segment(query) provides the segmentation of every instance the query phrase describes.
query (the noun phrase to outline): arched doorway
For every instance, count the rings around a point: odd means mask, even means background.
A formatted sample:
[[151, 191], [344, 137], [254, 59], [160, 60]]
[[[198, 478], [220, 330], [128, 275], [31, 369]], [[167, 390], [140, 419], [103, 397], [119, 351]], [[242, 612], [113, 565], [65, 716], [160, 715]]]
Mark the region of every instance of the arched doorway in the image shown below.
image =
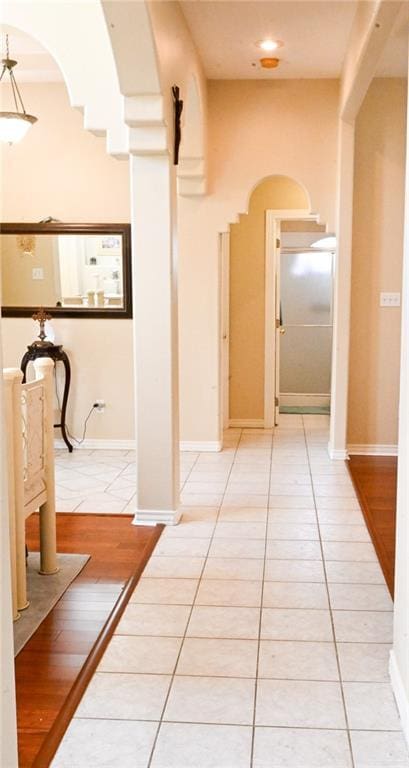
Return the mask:
[[[230, 247], [223, 252], [229, 251], [230, 265], [228, 271], [230, 284], [228, 313], [229, 317], [228, 349], [225, 349], [223, 368], [226, 371], [225, 354], [229, 355], [229, 420], [232, 425], [243, 424], [250, 426], [270, 426], [273, 411], [274, 387], [274, 301], [275, 273], [270, 245], [276, 236], [275, 227], [280, 218], [314, 218], [308, 193], [298, 181], [286, 176], [277, 175], [265, 178], [255, 186], [249, 197], [248, 212], [239, 216], [239, 221], [229, 227]], [[222, 309], [222, 318], [226, 313], [226, 300]], [[227, 296], [225, 285], [221, 295]], [[224, 390], [228, 384], [224, 376]]]

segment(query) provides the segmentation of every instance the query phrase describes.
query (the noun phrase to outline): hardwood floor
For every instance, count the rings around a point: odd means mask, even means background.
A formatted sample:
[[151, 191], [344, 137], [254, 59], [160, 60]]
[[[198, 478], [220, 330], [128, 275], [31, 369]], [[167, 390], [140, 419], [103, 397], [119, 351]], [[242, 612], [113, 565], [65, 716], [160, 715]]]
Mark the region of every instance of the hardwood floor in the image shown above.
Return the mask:
[[[57, 518], [58, 551], [91, 554], [90, 560], [16, 658], [16, 682], [19, 758], [19, 768], [45, 768], [49, 763], [92, 673], [88, 658], [95, 667], [163, 528], [134, 526], [130, 524], [132, 517], [123, 515], [73, 514], [58, 513]], [[39, 549], [37, 514], [27, 520], [27, 543], [30, 550]]]
[[397, 457], [351, 456], [347, 463], [362, 509], [375, 548], [391, 595], [393, 598], [394, 586], [395, 540], [396, 505], [397, 470]]

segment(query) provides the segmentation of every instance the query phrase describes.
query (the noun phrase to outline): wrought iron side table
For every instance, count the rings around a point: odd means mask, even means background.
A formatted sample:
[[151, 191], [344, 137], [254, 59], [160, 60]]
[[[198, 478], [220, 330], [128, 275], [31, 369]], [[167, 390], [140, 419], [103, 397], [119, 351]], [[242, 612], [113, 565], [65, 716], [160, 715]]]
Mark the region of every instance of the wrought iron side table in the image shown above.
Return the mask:
[[26, 375], [26, 370], [29, 362], [41, 357], [50, 357], [56, 366], [57, 362], [63, 362], [65, 373], [65, 379], [63, 395], [61, 407], [61, 414], [60, 423], [54, 424], [54, 428], [60, 428], [63, 439], [70, 453], [73, 451], [73, 446], [68, 438], [66, 427], [66, 411], [70, 386], [71, 376], [71, 369], [69, 359], [62, 345], [55, 345], [51, 342], [45, 340], [45, 334], [44, 330], [45, 320], [51, 318], [41, 308], [39, 313], [32, 318], [40, 322], [40, 338], [27, 347], [27, 351], [23, 356], [20, 367], [23, 374], [23, 380], [25, 383]]

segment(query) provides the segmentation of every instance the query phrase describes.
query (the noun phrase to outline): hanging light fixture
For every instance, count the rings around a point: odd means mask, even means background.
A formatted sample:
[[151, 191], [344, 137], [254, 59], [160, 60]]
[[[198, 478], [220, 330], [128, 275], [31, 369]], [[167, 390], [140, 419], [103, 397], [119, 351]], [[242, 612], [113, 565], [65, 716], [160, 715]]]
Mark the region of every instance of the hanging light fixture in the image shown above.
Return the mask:
[[0, 141], [12, 144], [20, 141], [27, 133], [31, 125], [37, 121], [37, 118], [27, 113], [24, 106], [21, 95], [14, 76], [13, 68], [17, 65], [17, 61], [13, 60], [9, 58], [9, 50], [8, 35], [6, 35], [6, 58], [2, 59], [3, 68], [0, 77], [0, 83], [6, 72], [8, 72], [14, 101], [15, 111], [0, 111]]

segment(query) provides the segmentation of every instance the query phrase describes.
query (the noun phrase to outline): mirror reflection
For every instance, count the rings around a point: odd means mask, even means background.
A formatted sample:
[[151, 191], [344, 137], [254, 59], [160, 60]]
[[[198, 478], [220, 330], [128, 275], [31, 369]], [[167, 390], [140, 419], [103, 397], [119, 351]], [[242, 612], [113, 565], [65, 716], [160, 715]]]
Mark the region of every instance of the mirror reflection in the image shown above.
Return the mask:
[[2, 279], [2, 304], [7, 307], [20, 307], [43, 306], [49, 307], [94, 309], [96, 308], [124, 308], [123, 237], [121, 233], [79, 234], [18, 233], [14, 234], [1, 234], [0, 239]]

